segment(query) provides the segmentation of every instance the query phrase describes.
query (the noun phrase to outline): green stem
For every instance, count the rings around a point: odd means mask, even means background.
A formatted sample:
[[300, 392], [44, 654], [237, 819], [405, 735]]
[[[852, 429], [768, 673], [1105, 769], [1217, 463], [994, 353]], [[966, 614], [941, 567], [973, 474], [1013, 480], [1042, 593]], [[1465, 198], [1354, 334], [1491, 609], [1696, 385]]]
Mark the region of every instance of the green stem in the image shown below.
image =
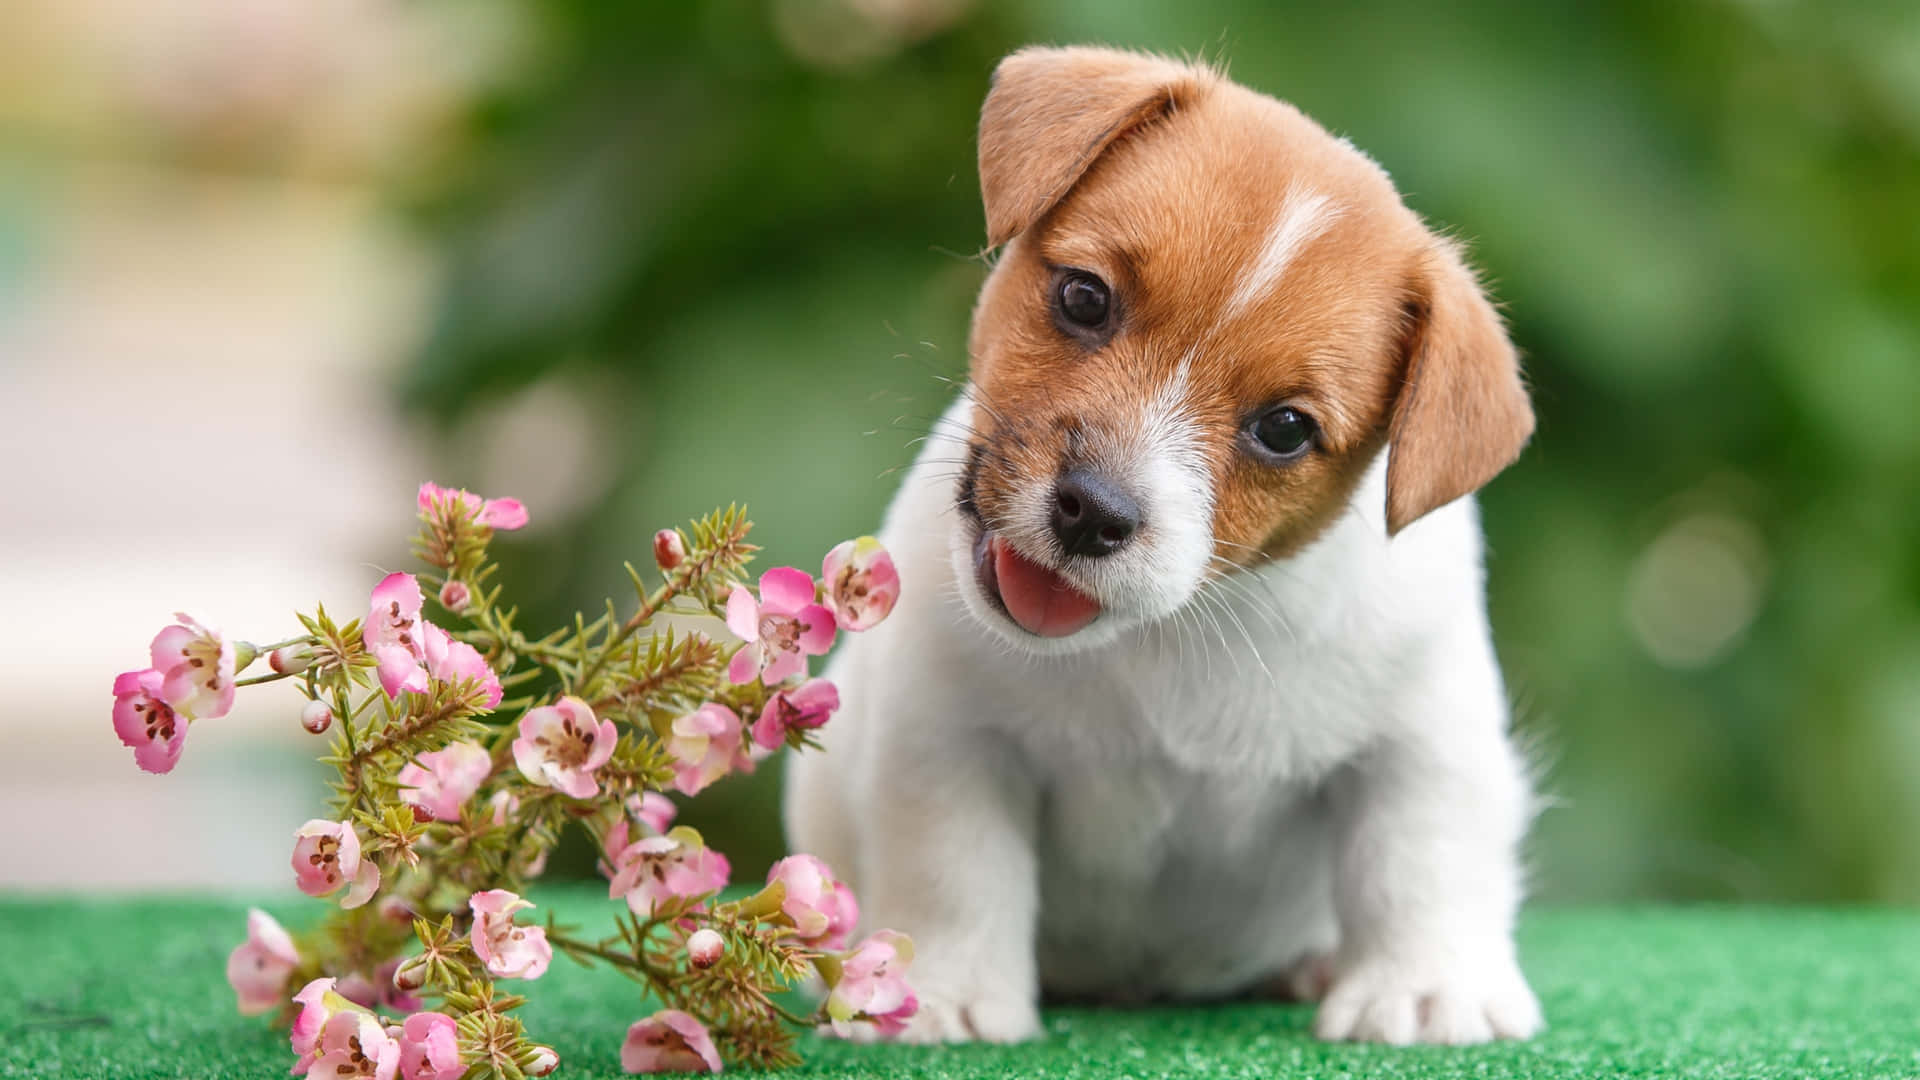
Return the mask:
[[731, 536], [718, 543], [700, 558], [684, 564], [666, 578], [662, 586], [644, 600], [640, 608], [600, 650], [574, 683], [573, 691], [581, 696], [605, 667], [615, 651], [651, 620], [692, 582], [709, 574], [724, 552], [731, 550], [739, 541], [738, 536]]

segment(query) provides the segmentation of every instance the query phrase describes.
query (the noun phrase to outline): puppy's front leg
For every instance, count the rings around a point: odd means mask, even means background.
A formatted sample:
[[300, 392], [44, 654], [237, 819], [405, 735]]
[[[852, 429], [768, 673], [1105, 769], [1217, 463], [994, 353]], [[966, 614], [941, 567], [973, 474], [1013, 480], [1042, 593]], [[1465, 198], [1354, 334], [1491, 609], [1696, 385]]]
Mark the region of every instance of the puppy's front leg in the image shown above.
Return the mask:
[[860, 887], [866, 928], [893, 927], [911, 934], [916, 944], [911, 978], [921, 1005], [903, 1037], [910, 1041], [1022, 1041], [1040, 1035], [1034, 950], [1038, 889], [1033, 841], [1036, 807], [1034, 788], [1003, 745], [983, 733], [917, 729], [910, 744], [884, 747], [868, 805], [884, 816], [866, 823]]
[[1521, 890], [1517, 848], [1531, 812], [1524, 768], [1503, 733], [1504, 700], [1490, 660], [1452, 667], [1429, 681], [1410, 708], [1419, 710], [1397, 733], [1355, 764], [1334, 788], [1342, 823], [1335, 888], [1341, 935], [1332, 982], [1315, 1021], [1315, 1035], [1328, 1039], [1461, 1044], [1531, 1036], [1543, 1025], [1539, 1007], [1517, 964], [1511, 929]]

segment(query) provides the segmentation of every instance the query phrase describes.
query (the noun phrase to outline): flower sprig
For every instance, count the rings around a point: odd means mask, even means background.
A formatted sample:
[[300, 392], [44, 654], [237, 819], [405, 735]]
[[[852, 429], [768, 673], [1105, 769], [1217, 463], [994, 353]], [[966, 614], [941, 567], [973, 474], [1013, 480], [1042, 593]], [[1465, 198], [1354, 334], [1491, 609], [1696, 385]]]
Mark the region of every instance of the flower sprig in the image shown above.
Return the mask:
[[[747, 585], [751, 524], [737, 507], [653, 537], [653, 578], [628, 563], [635, 599], [537, 636], [521, 628], [488, 550], [495, 533], [527, 524], [524, 505], [426, 483], [417, 494], [420, 528], [411, 545], [429, 570], [389, 573], [372, 587], [365, 618], [342, 623], [323, 607], [299, 616], [300, 634], [258, 647], [183, 615], [155, 636], [146, 666], [114, 681], [114, 728], [144, 770], [164, 774], [179, 762], [191, 725], [228, 716], [241, 686], [291, 680], [305, 697], [301, 726], [330, 740], [321, 760], [334, 771], [329, 813], [296, 829], [290, 862], [296, 887], [333, 905], [322, 923], [296, 936], [256, 909], [227, 969], [242, 1013], [276, 1012], [289, 1025], [297, 1075], [445, 1080], [546, 1076], [560, 1065], [558, 1051], [530, 1039], [514, 1012], [525, 998], [501, 989], [505, 980], [537, 980], [557, 954], [631, 977], [665, 1008], [629, 1027], [619, 1058], [633, 1073], [793, 1065], [798, 1031], [863, 1023], [895, 1031], [917, 1006], [905, 979], [912, 944], [890, 930], [851, 944], [860, 909], [852, 892], [820, 859], [796, 854], [775, 865], [764, 888], [746, 899], [721, 901], [732, 866], [693, 829], [673, 824], [677, 809], [664, 791], [690, 796], [784, 747], [806, 749], [840, 705], [837, 688], [807, 671], [841, 631], [867, 630], [890, 612], [900, 587], [889, 555], [870, 537], [844, 543], [826, 555], [819, 580], [795, 567], [774, 568]], [[531, 916], [535, 905], [521, 895], [567, 829], [585, 829], [601, 852], [609, 900], [623, 902], [613, 935], [597, 939]], [[811, 1014], [792, 1013], [778, 996], [816, 974], [829, 992]], [[266, 672], [244, 675], [263, 656]]]

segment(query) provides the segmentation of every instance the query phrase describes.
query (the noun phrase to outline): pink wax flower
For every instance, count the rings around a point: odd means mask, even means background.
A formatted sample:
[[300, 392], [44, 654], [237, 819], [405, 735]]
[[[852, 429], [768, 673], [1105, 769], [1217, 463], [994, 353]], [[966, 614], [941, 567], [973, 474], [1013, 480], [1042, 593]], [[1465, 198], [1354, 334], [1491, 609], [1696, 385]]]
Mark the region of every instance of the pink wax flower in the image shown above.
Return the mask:
[[864, 536], [838, 544], [825, 556], [822, 575], [826, 604], [835, 616], [840, 628], [855, 632], [870, 629], [886, 618], [900, 595], [900, 579], [890, 555], [875, 537]]
[[798, 854], [778, 860], [769, 870], [768, 884], [778, 881], [784, 885], [785, 895], [781, 910], [793, 924], [798, 938], [812, 948], [827, 951], [842, 950], [859, 919], [859, 907], [851, 888], [835, 879], [828, 865], [812, 855]]
[[612, 757], [618, 734], [611, 721], [597, 721], [587, 702], [568, 695], [555, 704], [531, 709], [520, 718], [519, 736], [511, 746], [519, 770], [528, 781], [550, 787], [579, 800], [597, 795], [600, 787], [592, 774]]
[[668, 797], [657, 792], [648, 791], [628, 799], [626, 807], [632, 816], [656, 833], [666, 833], [677, 813], [676, 807]]
[[248, 910], [248, 938], [230, 953], [227, 966], [227, 979], [236, 993], [239, 1012], [244, 1015], [256, 1015], [275, 1009], [286, 1001], [285, 989], [290, 975], [300, 958], [291, 938], [280, 924], [266, 913], [256, 908]]
[[339, 1011], [329, 1017], [320, 1032], [315, 1059], [295, 1067], [295, 1073], [326, 1080], [345, 1080], [352, 1078], [379, 1080], [394, 1080], [400, 1063], [401, 1048], [373, 1014], [357, 1011]]
[[611, 879], [616, 873], [611, 862], [632, 843], [632, 823], [639, 822], [649, 835], [662, 835], [669, 829], [677, 811], [672, 802], [664, 795], [651, 791], [629, 796], [624, 802], [625, 814], [610, 825], [602, 839], [603, 858], [598, 865], [600, 872]]
[[173, 708], [195, 719], [212, 719], [224, 716], [231, 710], [235, 694], [236, 657], [234, 646], [216, 631], [197, 622], [185, 614], [176, 613], [177, 623], [161, 630], [151, 642], [150, 653], [153, 668], [164, 675], [161, 695]]
[[292, 862], [298, 887], [309, 896], [327, 897], [345, 885], [349, 889], [340, 902], [345, 909], [361, 906], [377, 891], [380, 881], [380, 871], [374, 860], [362, 858], [359, 839], [351, 823], [312, 819], [297, 830]]
[[513, 921], [515, 911], [534, 907], [532, 903], [509, 891], [494, 889], [473, 894], [469, 902], [474, 918], [471, 941], [475, 952], [490, 974], [500, 978], [536, 979], [545, 973], [552, 959], [552, 950], [543, 928], [516, 926]]
[[363, 644], [378, 662], [378, 674], [383, 689], [390, 698], [397, 697], [401, 689], [424, 693], [428, 687], [427, 674], [422, 665], [426, 658], [426, 642], [421, 613], [423, 598], [416, 579], [411, 574], [393, 573], [382, 579], [372, 592], [369, 615], [363, 627]]
[[401, 1028], [399, 1074], [403, 1080], [459, 1080], [468, 1067], [461, 1059], [457, 1042], [457, 1025], [453, 1017], [437, 1012], [416, 1012], [405, 1020]]
[[335, 991], [336, 980], [332, 978], [318, 978], [308, 983], [292, 999], [301, 1007], [290, 1028], [290, 1041], [293, 1052], [301, 1059], [292, 1072], [296, 1075], [305, 1073], [318, 1054], [321, 1034], [328, 1021], [337, 1013], [361, 1011], [359, 1006]]
[[505, 531], [517, 530], [527, 524], [528, 514], [519, 500], [510, 498], [486, 499], [461, 489], [444, 488], [429, 482], [421, 485], [417, 497], [418, 507], [423, 514], [432, 514], [437, 507], [459, 506], [480, 525]]
[[704, 969], [712, 967], [724, 953], [725, 943], [720, 934], [708, 927], [696, 931], [687, 939], [686, 948], [690, 964], [695, 968]]
[[837, 689], [831, 681], [823, 678], [813, 678], [793, 689], [779, 691], [769, 698], [751, 731], [754, 744], [765, 750], [774, 750], [786, 743], [789, 732], [816, 729], [824, 725], [840, 705]]
[[441, 750], [421, 753], [417, 758], [400, 769], [397, 776], [400, 800], [419, 809], [432, 819], [445, 822], [458, 820], [462, 806], [470, 799], [492, 771], [491, 757], [484, 748], [469, 742], [454, 742]]
[[503, 690], [497, 676], [478, 651], [466, 643], [452, 639], [448, 633], [438, 627], [422, 621], [425, 642], [425, 670], [432, 681], [455, 684], [471, 681], [478, 684], [485, 709], [490, 710], [498, 706], [503, 697]]
[[813, 578], [796, 568], [773, 568], [761, 577], [759, 599], [744, 587], [736, 587], [728, 598], [726, 620], [729, 629], [748, 643], [735, 654], [729, 666], [729, 676], [736, 685], [751, 682], [757, 676], [770, 686], [805, 670], [807, 656], [824, 654], [834, 641], [836, 628], [832, 611], [815, 602]]
[[175, 767], [183, 749], [189, 721], [165, 701], [162, 695], [164, 676], [160, 671], [149, 669], [119, 674], [114, 683], [113, 725], [118, 738], [132, 750], [139, 768], [152, 773], [167, 773]]
[[826, 1007], [833, 1029], [844, 1038], [850, 1033], [850, 1022], [863, 1015], [873, 1021], [882, 1034], [894, 1034], [904, 1029], [906, 1021], [917, 1012], [918, 1000], [904, 977], [913, 957], [912, 939], [895, 931], [881, 929], [864, 941], [842, 960], [840, 976], [828, 996]]
[[530, 1062], [523, 1069], [529, 1076], [542, 1077], [550, 1075], [556, 1070], [559, 1064], [559, 1057], [553, 1048], [542, 1045], [535, 1044]]
[[662, 836], [648, 837], [630, 844], [613, 859], [615, 873], [609, 887], [609, 898], [624, 898], [633, 913], [650, 917], [657, 907], [673, 901], [694, 899], [725, 888], [731, 868], [725, 856], [706, 847], [696, 831], [681, 826]]
[[721, 1059], [708, 1031], [697, 1019], [682, 1011], [669, 1009], [637, 1022], [629, 1028], [621, 1052], [622, 1068], [629, 1073], [705, 1072], [718, 1073], [722, 1071]]
[[695, 794], [737, 767], [752, 768], [742, 753], [742, 721], [732, 710], [720, 704], [710, 702], [673, 721], [669, 737], [665, 741], [665, 749], [675, 762], [675, 788], [687, 796]]

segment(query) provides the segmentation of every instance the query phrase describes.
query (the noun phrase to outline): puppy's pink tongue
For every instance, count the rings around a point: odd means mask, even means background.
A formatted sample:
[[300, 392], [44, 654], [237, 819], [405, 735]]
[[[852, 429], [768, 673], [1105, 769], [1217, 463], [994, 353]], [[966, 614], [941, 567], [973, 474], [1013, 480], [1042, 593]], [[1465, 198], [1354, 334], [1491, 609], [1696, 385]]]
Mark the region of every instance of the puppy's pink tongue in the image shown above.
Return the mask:
[[1024, 558], [996, 535], [992, 540], [994, 570], [1001, 599], [1011, 617], [1029, 632], [1046, 637], [1062, 637], [1075, 633], [1089, 624], [1101, 613], [1100, 604], [1051, 571]]

